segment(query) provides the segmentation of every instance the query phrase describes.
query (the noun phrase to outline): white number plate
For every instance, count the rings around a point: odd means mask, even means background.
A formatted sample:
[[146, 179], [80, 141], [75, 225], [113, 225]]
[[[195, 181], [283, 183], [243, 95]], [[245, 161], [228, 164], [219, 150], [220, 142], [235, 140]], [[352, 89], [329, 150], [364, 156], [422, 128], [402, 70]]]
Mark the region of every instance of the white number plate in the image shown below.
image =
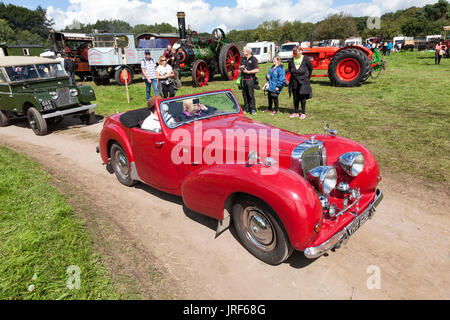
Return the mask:
[[368, 219], [369, 221], [369, 216], [370, 210], [368, 209], [355, 219], [347, 228], [347, 232], [348, 236], [350, 236], [356, 232]]

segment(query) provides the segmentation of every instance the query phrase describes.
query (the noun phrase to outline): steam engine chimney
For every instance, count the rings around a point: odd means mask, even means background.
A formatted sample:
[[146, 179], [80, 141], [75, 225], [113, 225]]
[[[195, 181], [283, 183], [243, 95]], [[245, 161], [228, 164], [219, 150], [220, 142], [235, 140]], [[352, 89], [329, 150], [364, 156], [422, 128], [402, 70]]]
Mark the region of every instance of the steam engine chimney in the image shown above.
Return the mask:
[[185, 20], [185, 13], [183, 12], [177, 12], [178, 24], [179, 33], [180, 37], [181, 40], [186, 39], [186, 35]]

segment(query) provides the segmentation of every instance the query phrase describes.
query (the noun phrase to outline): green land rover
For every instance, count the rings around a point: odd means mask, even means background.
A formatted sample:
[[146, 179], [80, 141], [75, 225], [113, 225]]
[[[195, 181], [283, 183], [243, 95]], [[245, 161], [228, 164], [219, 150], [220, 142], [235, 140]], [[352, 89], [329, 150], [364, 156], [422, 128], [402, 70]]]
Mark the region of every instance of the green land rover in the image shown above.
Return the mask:
[[97, 105], [90, 102], [96, 99], [93, 89], [89, 86], [70, 86], [68, 76], [59, 62], [51, 59], [36, 57], [6, 56], [0, 58], [0, 127], [8, 126], [10, 118], [26, 116], [31, 127], [36, 135], [45, 135], [49, 125], [59, 122], [65, 115], [78, 116], [85, 124], [91, 124], [95, 122], [95, 116], [94, 109]]

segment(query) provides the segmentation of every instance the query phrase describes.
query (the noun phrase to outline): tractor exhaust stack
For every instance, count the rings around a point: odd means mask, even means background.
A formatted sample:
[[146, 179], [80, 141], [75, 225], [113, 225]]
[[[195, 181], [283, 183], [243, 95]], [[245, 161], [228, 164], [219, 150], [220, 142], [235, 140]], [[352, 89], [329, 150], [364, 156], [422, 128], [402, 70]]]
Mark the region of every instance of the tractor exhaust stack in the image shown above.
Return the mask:
[[186, 35], [185, 20], [185, 13], [183, 12], [177, 12], [178, 24], [178, 26], [180, 38], [182, 40], [186, 39]]

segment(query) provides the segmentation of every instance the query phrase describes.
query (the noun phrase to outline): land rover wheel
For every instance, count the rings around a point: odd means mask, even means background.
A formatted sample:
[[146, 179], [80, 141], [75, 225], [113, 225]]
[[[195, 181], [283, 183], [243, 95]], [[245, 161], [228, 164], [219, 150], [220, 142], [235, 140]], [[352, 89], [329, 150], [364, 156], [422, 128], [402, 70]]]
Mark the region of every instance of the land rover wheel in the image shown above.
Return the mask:
[[273, 210], [269, 206], [259, 199], [249, 196], [245, 196], [238, 199], [232, 208], [232, 216], [235, 229], [240, 240], [245, 248], [256, 257], [268, 264], [275, 265], [282, 263], [291, 255], [293, 250], [281, 221]]
[[0, 127], [5, 127], [9, 125], [9, 120], [5, 112], [1, 111], [0, 112]]
[[80, 119], [84, 124], [89, 125], [90, 125], [95, 123], [95, 113], [93, 110], [92, 112], [88, 111], [88, 112], [80, 117]]
[[138, 182], [131, 178], [131, 167], [126, 154], [122, 147], [117, 143], [113, 143], [110, 150], [110, 155], [111, 159], [110, 162], [116, 176], [120, 183], [130, 187], [136, 184]]
[[47, 125], [46, 120], [45, 120], [37, 109], [33, 107], [30, 107], [27, 111], [27, 116], [29, 124], [34, 133], [39, 136], [47, 134]]

